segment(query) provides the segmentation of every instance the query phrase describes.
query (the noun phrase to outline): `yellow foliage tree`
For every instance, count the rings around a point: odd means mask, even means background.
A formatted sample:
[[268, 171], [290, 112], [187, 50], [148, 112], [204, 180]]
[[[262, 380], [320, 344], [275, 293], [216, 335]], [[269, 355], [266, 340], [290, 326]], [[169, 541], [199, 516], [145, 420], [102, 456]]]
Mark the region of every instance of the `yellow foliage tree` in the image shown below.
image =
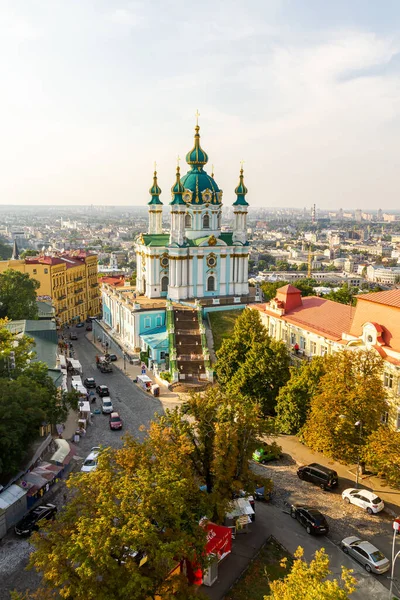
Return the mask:
[[[316, 551], [314, 557], [309, 564], [303, 559], [304, 551], [300, 546], [294, 554], [296, 559], [290, 572], [283, 580], [277, 580], [270, 583], [270, 595], [264, 596], [264, 600], [347, 600], [354, 591], [356, 582], [355, 578], [351, 575], [352, 571], [342, 567], [341, 578], [339, 582], [337, 579], [326, 579], [331, 573], [329, 569], [329, 558], [323, 549]], [[283, 559], [284, 564], [287, 559]]]

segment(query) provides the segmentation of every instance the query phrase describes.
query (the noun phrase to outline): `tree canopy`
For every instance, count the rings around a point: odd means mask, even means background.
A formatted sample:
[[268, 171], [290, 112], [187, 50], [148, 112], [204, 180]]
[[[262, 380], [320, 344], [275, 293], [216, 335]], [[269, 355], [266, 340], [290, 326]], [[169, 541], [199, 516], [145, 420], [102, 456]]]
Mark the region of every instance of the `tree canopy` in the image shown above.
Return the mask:
[[[327, 455], [345, 462], [355, 462], [369, 435], [378, 428], [382, 414], [386, 411], [385, 392], [381, 377], [383, 361], [374, 351], [344, 350], [326, 358], [325, 371], [320, 380], [317, 392], [312, 398], [307, 420], [302, 430], [302, 437], [308, 446]], [[362, 422], [362, 439], [360, 435], [361, 429], [354, 424]]]
[[36, 302], [36, 290], [40, 287], [40, 283], [34, 279], [31, 279], [28, 274], [9, 269], [0, 274], [0, 318], [7, 317], [12, 320], [27, 319], [37, 319], [38, 314], [38, 310]]
[[382, 425], [369, 435], [363, 453], [363, 459], [378, 475], [382, 476], [387, 480], [389, 484], [398, 487], [400, 486], [400, 432], [394, 431], [386, 425]]
[[[211, 513], [214, 520], [222, 521], [228, 503], [241, 489], [253, 494], [255, 479], [249, 465], [249, 460], [259, 444], [258, 438], [264, 434], [270, 432], [271, 424], [261, 417], [259, 406], [247, 400], [224, 393], [217, 387], [208, 389], [204, 394], [194, 394], [184, 406], [175, 409], [158, 418], [157, 427], [167, 432], [178, 453], [185, 451], [191, 465], [195, 477], [206, 487], [211, 505]], [[264, 481], [266, 485], [270, 485], [270, 481]]]
[[320, 380], [325, 371], [325, 358], [321, 357], [315, 357], [309, 362], [304, 362], [299, 368], [295, 367], [290, 367], [290, 379], [280, 390], [277, 400], [276, 411], [277, 415], [276, 422], [276, 427], [280, 432], [288, 434], [297, 434], [305, 423], [310, 409], [311, 400], [317, 391]]
[[325, 298], [341, 303], [351, 305], [355, 305], [356, 300], [355, 297], [357, 293], [357, 289], [348, 285], [348, 283], [344, 283], [337, 291], [333, 291], [333, 290], [326, 295]]
[[128, 437], [121, 449], [104, 449], [100, 456], [97, 469], [90, 473], [78, 474], [69, 478], [66, 485], [74, 490], [73, 498], [58, 515], [56, 520], [43, 527], [32, 539], [35, 549], [30, 558], [30, 566], [43, 574], [44, 598], [46, 589], [59, 591], [62, 597], [77, 600], [134, 600], [153, 599], [158, 595], [167, 600], [179, 598], [189, 600], [196, 597], [185, 578], [167, 578], [172, 569], [182, 560], [188, 559], [196, 565], [205, 567], [206, 561], [204, 554], [207, 533], [198, 523], [208, 511], [208, 495], [201, 493], [187, 456], [191, 449], [182, 447], [180, 453], [172, 443], [167, 430], [151, 425], [147, 436], [142, 443]]
[[270, 594], [264, 596], [264, 600], [348, 600], [351, 594], [355, 591], [356, 581], [352, 575], [352, 571], [342, 567], [340, 580], [336, 579], [326, 579], [332, 574], [329, 568], [329, 558], [323, 548], [315, 552], [314, 558], [308, 563], [303, 559], [304, 551], [300, 546], [293, 556], [297, 559], [294, 562], [290, 572], [283, 580], [277, 580], [270, 583]]
[[241, 397], [259, 404], [264, 414], [269, 415], [274, 414], [276, 400], [280, 387], [286, 383], [289, 377], [289, 355], [284, 344], [271, 338], [262, 323], [258, 310], [247, 309], [236, 319], [232, 336], [223, 340], [221, 347], [217, 352], [217, 361], [215, 368], [219, 383], [224, 392], [232, 397]]

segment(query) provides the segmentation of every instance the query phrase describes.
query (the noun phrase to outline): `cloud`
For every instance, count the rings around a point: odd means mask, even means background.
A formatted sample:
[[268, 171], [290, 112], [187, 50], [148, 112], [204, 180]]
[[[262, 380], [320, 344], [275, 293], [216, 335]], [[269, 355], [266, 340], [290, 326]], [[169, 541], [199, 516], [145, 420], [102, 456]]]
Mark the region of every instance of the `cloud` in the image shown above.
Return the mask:
[[139, 13], [140, 5], [136, 4], [131, 6], [128, 8], [119, 8], [114, 11], [111, 16], [112, 22], [130, 29], [142, 26], [145, 22], [145, 18], [142, 12]]

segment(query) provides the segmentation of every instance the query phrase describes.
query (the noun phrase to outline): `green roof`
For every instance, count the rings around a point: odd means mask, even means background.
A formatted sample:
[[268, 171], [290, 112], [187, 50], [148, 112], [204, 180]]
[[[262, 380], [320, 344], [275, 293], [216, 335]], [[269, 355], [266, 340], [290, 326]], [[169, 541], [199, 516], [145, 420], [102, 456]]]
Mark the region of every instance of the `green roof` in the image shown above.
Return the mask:
[[38, 309], [38, 318], [41, 319], [50, 319], [55, 317], [55, 309], [52, 304], [51, 301], [41, 301], [37, 300], [36, 302]]
[[169, 243], [170, 238], [169, 234], [143, 234], [142, 236], [144, 241], [144, 245], [146, 246], [159, 247], [167, 246]]
[[46, 363], [49, 369], [54, 369], [57, 363], [58, 343], [58, 339], [55, 321], [43, 320], [18, 320], [6, 324], [6, 328], [10, 330], [15, 335], [26, 335], [34, 339], [35, 344], [34, 351], [36, 354], [34, 360]]
[[240, 171], [239, 183], [235, 190], [235, 192], [237, 195], [237, 199], [233, 204], [233, 206], [237, 206], [239, 205], [244, 206], [248, 206], [248, 202], [246, 201], [245, 196], [248, 192], [248, 190], [244, 183], [243, 168], [243, 166]]
[[186, 161], [189, 165], [204, 166], [208, 161], [208, 156], [206, 152], [201, 148], [200, 143], [200, 137], [199, 132], [200, 128], [197, 123], [195, 128], [194, 145], [191, 151], [188, 152], [186, 156]]
[[159, 196], [161, 193], [161, 189], [158, 185], [157, 178], [157, 171], [154, 171], [153, 180], [153, 184], [149, 191], [152, 197], [150, 201], [149, 200], [148, 205], [162, 205], [162, 203], [159, 198]]

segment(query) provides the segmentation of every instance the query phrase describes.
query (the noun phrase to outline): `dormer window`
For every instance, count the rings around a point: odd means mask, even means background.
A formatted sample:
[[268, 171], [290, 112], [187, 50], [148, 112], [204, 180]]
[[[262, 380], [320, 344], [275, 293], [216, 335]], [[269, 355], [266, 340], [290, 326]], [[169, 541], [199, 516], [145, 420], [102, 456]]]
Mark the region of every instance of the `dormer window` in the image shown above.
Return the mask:
[[210, 218], [208, 214], [205, 214], [203, 218], [203, 226], [204, 230], [206, 227], [207, 229], [210, 228]]

